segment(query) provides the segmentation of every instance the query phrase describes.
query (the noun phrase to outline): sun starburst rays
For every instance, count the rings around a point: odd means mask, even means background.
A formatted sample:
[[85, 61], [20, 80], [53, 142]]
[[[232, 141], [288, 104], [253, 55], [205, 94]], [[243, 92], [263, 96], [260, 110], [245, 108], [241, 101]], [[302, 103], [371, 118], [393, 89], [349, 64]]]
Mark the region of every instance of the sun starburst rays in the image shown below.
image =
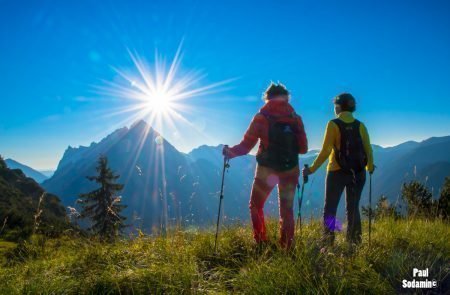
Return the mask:
[[[103, 95], [107, 96], [117, 103], [115, 108], [111, 108], [103, 116], [120, 118], [121, 122], [115, 122], [122, 126], [141, 120], [147, 121], [148, 129], [151, 127], [165, 135], [183, 134], [186, 128], [204, 138], [210, 138], [193, 123], [192, 114], [209, 114], [199, 110], [205, 107], [197, 98], [222, 91], [226, 85], [236, 79], [230, 79], [210, 84], [203, 84], [207, 75], [195, 70], [181, 71], [180, 67], [183, 54], [180, 45], [170, 63], [156, 53], [154, 61], [152, 66], [136, 53], [128, 50], [129, 55], [133, 65], [131, 69], [112, 67], [117, 76], [112, 81], [103, 81], [102, 86], [97, 86], [97, 90]], [[147, 138], [149, 133], [147, 129], [141, 136], [135, 156], [138, 159], [143, 143]], [[190, 99], [194, 99], [192, 104]], [[179, 138], [180, 141], [186, 140]]]
[[126, 106], [121, 106], [121, 108], [110, 112], [109, 116], [128, 114], [131, 121], [144, 120], [153, 127], [159, 130], [170, 128], [176, 128], [176, 123], [184, 123], [187, 121], [183, 114], [189, 113], [190, 108], [187, 102], [188, 99], [218, 92], [221, 87], [231, 82], [233, 79], [223, 81], [207, 85], [200, 85], [205, 76], [197, 71], [189, 71], [181, 75], [180, 70], [180, 66], [182, 55], [180, 46], [176, 52], [171, 62], [168, 67], [162, 58], [156, 55], [154, 65], [152, 68], [137, 54], [129, 51], [134, 70], [130, 73], [117, 68], [112, 67], [121, 79], [113, 82], [105, 81], [105, 86], [99, 87], [101, 92], [110, 96], [122, 99], [126, 102]]

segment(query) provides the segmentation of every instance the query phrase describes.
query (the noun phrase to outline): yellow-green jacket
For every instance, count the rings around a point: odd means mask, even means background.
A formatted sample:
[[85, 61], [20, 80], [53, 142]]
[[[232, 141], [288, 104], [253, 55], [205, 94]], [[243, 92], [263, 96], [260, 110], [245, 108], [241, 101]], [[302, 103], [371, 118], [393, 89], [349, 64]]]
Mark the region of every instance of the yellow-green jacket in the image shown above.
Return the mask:
[[[335, 154], [333, 148], [335, 145], [337, 149], [340, 149], [340, 134], [339, 127], [333, 121], [329, 121], [327, 125], [322, 148], [319, 154], [314, 161], [310, 168], [311, 172], [315, 172], [324, 162], [329, 157], [329, 162], [327, 167], [327, 171], [335, 171], [341, 169], [337, 162], [335, 158]], [[373, 172], [373, 156], [372, 149], [370, 143], [370, 139], [365, 125], [362, 122], [360, 125], [360, 132], [362, 139], [365, 152], [366, 153], [368, 162], [366, 168], [369, 172]], [[351, 112], [341, 112], [338, 116], [339, 119], [346, 123], [351, 123], [355, 120]]]

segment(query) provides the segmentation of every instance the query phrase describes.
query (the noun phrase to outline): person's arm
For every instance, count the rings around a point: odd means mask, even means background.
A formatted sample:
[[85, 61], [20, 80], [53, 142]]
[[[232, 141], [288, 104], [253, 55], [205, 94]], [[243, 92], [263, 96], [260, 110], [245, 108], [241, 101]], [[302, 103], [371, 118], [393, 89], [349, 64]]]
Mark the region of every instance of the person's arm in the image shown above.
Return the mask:
[[299, 150], [298, 152], [299, 154], [303, 154], [307, 153], [308, 149], [308, 144], [306, 135], [303, 122], [300, 116], [297, 115], [297, 137]]
[[240, 143], [228, 149], [228, 157], [231, 158], [244, 155], [249, 153], [258, 141], [259, 137], [259, 130], [261, 130], [261, 124], [264, 124], [261, 120], [261, 115], [257, 114], [252, 120], [243, 138]]
[[323, 142], [322, 148], [319, 154], [314, 161], [310, 168], [309, 168], [311, 173], [314, 173], [325, 161], [329, 156], [333, 148], [336, 136], [337, 128], [336, 124], [331, 121], [327, 123], [327, 125]]
[[370, 172], [371, 174], [374, 170], [374, 166], [373, 153], [372, 148], [370, 142], [370, 138], [367, 129], [364, 124], [360, 123], [360, 132], [363, 142], [364, 149], [367, 157], [368, 162], [367, 163], [366, 170]]

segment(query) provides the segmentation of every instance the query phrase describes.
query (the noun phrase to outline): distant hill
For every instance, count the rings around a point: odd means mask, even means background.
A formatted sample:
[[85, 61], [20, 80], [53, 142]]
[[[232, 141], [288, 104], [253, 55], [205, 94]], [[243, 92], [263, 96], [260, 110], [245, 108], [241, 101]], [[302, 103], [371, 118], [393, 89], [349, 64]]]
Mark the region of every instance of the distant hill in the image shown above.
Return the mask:
[[42, 173], [30, 167], [20, 163], [12, 159], [6, 159], [5, 161], [7, 166], [11, 169], [19, 169], [28, 177], [33, 178], [36, 182], [41, 183], [45, 180], [49, 178], [48, 177]]
[[[377, 168], [373, 176], [373, 196], [375, 200], [384, 193], [392, 202], [396, 202], [400, 193], [402, 184], [415, 179], [424, 182], [434, 192], [434, 196], [437, 197], [444, 182], [445, 177], [450, 175], [450, 136], [444, 137], [435, 137], [419, 142], [409, 141], [396, 146], [384, 148], [377, 145], [373, 145], [373, 149], [375, 161]], [[310, 177], [309, 183], [305, 187], [305, 201], [303, 208], [305, 216], [313, 215], [316, 216], [321, 215], [323, 203], [326, 171], [326, 162], [315, 174]], [[194, 154], [197, 160], [203, 158], [213, 162], [216, 166], [221, 166], [221, 148], [203, 146], [194, 150], [189, 154]], [[313, 150], [300, 157], [300, 165], [308, 164], [311, 165], [318, 152], [317, 150]], [[362, 197], [361, 204], [367, 204], [368, 200], [368, 185], [366, 185]], [[232, 166], [231, 171], [236, 167], [252, 165], [250, 160], [242, 164], [235, 164], [236, 158], [231, 161]], [[340, 203], [340, 215], [344, 214], [345, 201]], [[270, 199], [276, 201], [274, 197]]]
[[45, 193], [45, 192], [34, 179], [27, 177], [20, 169], [9, 169], [4, 161], [0, 157], [0, 238], [4, 239], [15, 240], [27, 237], [33, 230], [35, 223], [34, 217], [38, 209], [38, 205], [41, 199], [40, 209], [42, 209], [38, 231], [49, 234], [58, 232], [68, 227], [65, 210], [57, 196]]
[[53, 177], [53, 175], [55, 171], [53, 170], [39, 170], [39, 172], [45, 176], [47, 177], [45, 178], [50, 178], [52, 175]]
[[[201, 146], [186, 154], [180, 152], [143, 121], [138, 121], [129, 128], [125, 127], [117, 130], [99, 142], [86, 147], [68, 147], [53, 176], [42, 184], [47, 190], [60, 196], [65, 205], [75, 206], [79, 194], [95, 189], [95, 185], [87, 180], [85, 176], [94, 175], [96, 162], [99, 155], [106, 155], [113, 170], [121, 175], [120, 182], [126, 185], [122, 193], [123, 203], [128, 205], [125, 213], [129, 218], [129, 223], [146, 228], [158, 228], [167, 222], [180, 222], [186, 225], [212, 225], [217, 215], [218, 197], [223, 161], [222, 146]], [[416, 164], [416, 178], [424, 180], [427, 175], [427, 184], [433, 186], [436, 194], [443, 181], [444, 177], [450, 175], [450, 157], [449, 153], [450, 137], [440, 137], [421, 142], [409, 142], [393, 147], [385, 148], [373, 145], [377, 168], [373, 181], [375, 198], [384, 193], [392, 200], [396, 200], [402, 183], [412, 178], [405, 177], [405, 173], [411, 175]], [[254, 156], [248, 155], [231, 160], [231, 166], [226, 175], [224, 210], [224, 218], [229, 221], [236, 220], [249, 220], [248, 203], [256, 161]], [[325, 164], [311, 178], [305, 189], [304, 216], [320, 215], [322, 210], [325, 174]], [[268, 201], [265, 211], [271, 215], [278, 215], [277, 200], [273, 195]], [[300, 158], [300, 164], [311, 164], [318, 151], [314, 150]], [[361, 203], [367, 203], [367, 195], [365, 191]], [[341, 214], [346, 202], [341, 202]]]
[[[373, 144], [373, 148], [375, 163], [377, 168], [373, 176], [373, 198], [376, 199], [381, 195], [385, 195], [389, 198], [391, 202], [398, 202], [402, 184], [415, 179], [425, 183], [434, 193], [434, 197], [437, 198], [446, 176], [450, 176], [450, 136], [436, 137], [419, 142], [409, 141], [396, 146], [384, 148]], [[325, 164], [315, 174], [310, 177], [310, 182], [306, 187], [307, 194], [313, 203], [319, 202], [319, 209], [315, 211], [320, 213], [322, 209], [325, 181]], [[361, 204], [364, 205], [368, 203], [368, 180], [361, 198]], [[315, 157], [304, 158], [303, 163], [311, 164]], [[340, 208], [340, 214], [344, 214], [345, 203], [341, 201]]]
[[434, 191], [436, 196], [444, 181], [445, 177], [450, 175], [450, 136], [444, 137], [433, 137], [419, 143], [409, 144], [406, 148], [405, 145], [400, 145], [398, 149], [394, 148], [387, 148], [381, 153], [375, 155], [378, 160], [378, 170], [373, 179], [377, 182], [376, 189], [376, 194], [385, 194], [392, 198], [397, 196], [402, 183], [416, 179], [426, 183], [428, 187]]

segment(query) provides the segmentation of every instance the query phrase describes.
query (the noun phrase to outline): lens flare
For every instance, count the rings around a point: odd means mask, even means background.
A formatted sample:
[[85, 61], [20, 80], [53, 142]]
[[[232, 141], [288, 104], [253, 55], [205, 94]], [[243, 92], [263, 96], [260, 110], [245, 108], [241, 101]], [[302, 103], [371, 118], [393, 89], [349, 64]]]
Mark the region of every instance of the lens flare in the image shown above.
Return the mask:
[[192, 98], [203, 96], [221, 91], [221, 87], [236, 79], [230, 79], [207, 85], [201, 85], [202, 79], [206, 76], [197, 71], [188, 71], [181, 74], [180, 67], [182, 56], [180, 44], [170, 65], [164, 62], [165, 59], [156, 54], [153, 68], [139, 56], [135, 53], [129, 52], [130, 57], [133, 63], [133, 70], [127, 71], [113, 67], [114, 70], [120, 77], [119, 81], [110, 82], [106, 81], [106, 86], [98, 87], [102, 93], [114, 97], [123, 99], [128, 102], [128, 105], [114, 112], [109, 113], [109, 115], [118, 115], [129, 112], [128, 123], [142, 119], [155, 128], [162, 131], [163, 127], [172, 129], [172, 133], [176, 127], [176, 123], [181, 123], [191, 125], [195, 128], [191, 122], [185, 118], [184, 114], [190, 111], [188, 100]]

